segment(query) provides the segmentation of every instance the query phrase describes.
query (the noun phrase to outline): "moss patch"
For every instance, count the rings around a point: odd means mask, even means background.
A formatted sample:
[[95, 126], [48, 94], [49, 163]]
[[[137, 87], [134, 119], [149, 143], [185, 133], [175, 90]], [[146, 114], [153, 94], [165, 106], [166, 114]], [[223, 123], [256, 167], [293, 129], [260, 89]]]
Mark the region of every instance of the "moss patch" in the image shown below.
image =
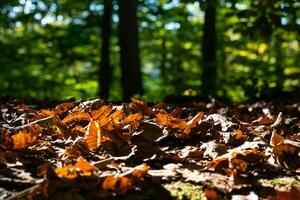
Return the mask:
[[178, 181], [180, 182], [174, 182], [163, 186], [170, 192], [171, 196], [175, 198], [177, 200], [206, 200], [206, 198], [203, 192], [203, 188], [201, 186], [190, 183], [186, 183], [182, 182]]
[[273, 188], [277, 189], [284, 189], [282, 188], [288, 189], [292, 187], [300, 187], [300, 181], [294, 178], [286, 177], [282, 177], [284, 178], [267, 179], [261, 179], [260, 178], [259, 183], [263, 185], [275, 187]]

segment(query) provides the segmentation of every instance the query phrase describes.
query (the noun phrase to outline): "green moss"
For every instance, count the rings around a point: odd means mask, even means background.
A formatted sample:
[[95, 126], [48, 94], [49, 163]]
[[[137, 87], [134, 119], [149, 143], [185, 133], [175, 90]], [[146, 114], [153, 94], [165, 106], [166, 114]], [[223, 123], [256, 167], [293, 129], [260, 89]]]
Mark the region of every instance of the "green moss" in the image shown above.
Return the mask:
[[267, 179], [260, 179], [259, 182], [260, 184], [265, 185], [272, 186], [276, 188], [276, 189], [281, 188], [289, 188], [293, 186], [296, 187], [300, 187], [300, 181], [294, 178], [286, 177], [282, 177], [284, 178]]
[[168, 184], [164, 185], [164, 186], [170, 193], [172, 197], [173, 197], [177, 200], [205, 200], [206, 198], [204, 195], [203, 191], [201, 186], [194, 184], [190, 183], [186, 183], [182, 182], [178, 181], [180, 182], [175, 182]]

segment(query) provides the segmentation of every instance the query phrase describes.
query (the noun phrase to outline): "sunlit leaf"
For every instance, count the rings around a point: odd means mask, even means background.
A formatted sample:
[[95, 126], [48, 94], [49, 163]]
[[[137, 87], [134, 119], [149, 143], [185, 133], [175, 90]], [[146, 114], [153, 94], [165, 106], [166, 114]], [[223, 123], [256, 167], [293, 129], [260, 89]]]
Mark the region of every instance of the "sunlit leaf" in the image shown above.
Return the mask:
[[119, 123], [120, 123], [121, 119], [123, 119], [124, 115], [124, 110], [120, 109], [122, 110], [118, 110], [110, 115], [108, 115], [110, 116], [99, 121], [100, 126], [104, 129], [108, 131], [110, 131], [114, 130]]
[[76, 106], [77, 105], [73, 102], [65, 102], [67, 103], [63, 103], [55, 107], [53, 110], [54, 113], [60, 116], [61, 115], [62, 115]]
[[74, 112], [76, 113], [72, 113], [65, 117], [62, 121], [63, 124], [70, 124], [76, 121], [89, 121], [90, 119], [90, 115], [88, 113], [84, 112]]
[[28, 128], [28, 130], [21, 130], [16, 134], [11, 137], [13, 141], [13, 149], [22, 149], [26, 148], [36, 141], [38, 135], [41, 131], [41, 127], [37, 125], [33, 125]]
[[90, 163], [83, 158], [81, 157], [79, 157], [78, 160], [74, 166], [74, 167], [79, 169], [83, 171], [91, 171], [95, 170], [95, 167]]
[[86, 131], [85, 141], [87, 144], [90, 150], [94, 150], [98, 148], [100, 146], [101, 142], [101, 137], [102, 133], [101, 132], [102, 130], [97, 121], [91, 120], [88, 126], [87, 133]]
[[101, 120], [101, 118], [106, 117], [110, 114], [112, 110], [112, 106], [108, 105], [105, 105], [100, 108], [96, 110], [92, 110], [91, 113], [91, 115], [92, 119], [97, 120]]

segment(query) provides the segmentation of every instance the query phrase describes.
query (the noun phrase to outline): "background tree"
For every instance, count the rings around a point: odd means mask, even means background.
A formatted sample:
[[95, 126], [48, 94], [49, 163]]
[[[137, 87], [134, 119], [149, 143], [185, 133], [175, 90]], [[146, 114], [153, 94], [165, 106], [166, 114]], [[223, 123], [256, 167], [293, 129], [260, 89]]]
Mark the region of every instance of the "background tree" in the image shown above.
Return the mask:
[[208, 97], [209, 95], [213, 95], [213, 97], [216, 93], [216, 85], [217, 67], [216, 54], [217, 50], [216, 43], [216, 14], [217, 0], [209, 0], [204, 3], [203, 2], [204, 12], [204, 25], [203, 29], [202, 48], [202, 82], [201, 93], [205, 96], [203, 97]]
[[112, 67], [113, 67], [110, 63], [110, 47], [111, 31], [111, 27], [112, 19], [111, 21], [112, 15], [112, 1], [110, 0], [104, 0], [104, 12], [102, 22], [102, 39], [101, 58], [99, 76], [100, 80], [99, 81], [99, 89], [100, 89], [99, 93], [100, 97], [106, 99], [109, 97], [109, 93], [112, 77], [113, 70]]
[[121, 63], [122, 73], [122, 79], [123, 99], [127, 100], [134, 95], [138, 94], [142, 94], [143, 89], [142, 88], [142, 84], [140, 64], [139, 51], [138, 37], [137, 16], [137, 12], [138, 0], [129, 0], [127, 1], [119, 0], [119, 35]]
[[[207, 74], [203, 68], [208, 53], [208, 49], [212, 47], [211, 39], [204, 39], [205, 33], [205, 6], [210, 1], [188, 0], [146, 0], [139, 2], [138, 7], [126, 18], [135, 19], [137, 16], [138, 44], [131, 41], [121, 46], [127, 46], [134, 56], [130, 59], [129, 51], [123, 52], [123, 64], [128, 61], [141, 64], [130, 64], [125, 66], [141, 66], [134, 73], [124, 69], [125, 76], [122, 82], [123, 72], [121, 66], [119, 37], [128, 38], [137, 35], [130, 24], [123, 25], [123, 29], [118, 29], [120, 22], [125, 18], [119, 18], [120, 7], [116, 1], [112, 1], [111, 14], [111, 36], [109, 42], [110, 59], [110, 68], [100, 68], [111, 70], [112, 77], [109, 92], [109, 100], [120, 100], [122, 96], [122, 86], [136, 90], [126, 94], [127, 98], [131, 95], [140, 92], [142, 84], [145, 92], [142, 98], [149, 101], [161, 101], [166, 96], [174, 94], [195, 96], [213, 94], [217, 97], [232, 102], [250, 101], [259, 98], [268, 98], [281, 93], [296, 93], [300, 84], [299, 10], [299, 4], [297, 0], [284, 1], [280, 0], [270, 1], [252, 0], [219, 0], [216, 5], [217, 13], [215, 20], [216, 38], [217, 44], [215, 49], [216, 77]], [[107, 88], [109, 80], [99, 84], [99, 64], [106, 62], [103, 55], [107, 55], [105, 45], [104, 33], [109, 30], [102, 27], [105, 21], [105, 0], [84, 0], [80, 1], [62, 0], [51, 1], [41, 0], [7, 0], [0, 2], [0, 81], [0, 88], [1, 96], [21, 96], [45, 99], [43, 98], [64, 99], [72, 97], [81, 98], [95, 98], [99, 96], [99, 87]], [[133, 77], [140, 77], [136, 72], [143, 75], [136, 84], [132, 84]], [[207, 78], [214, 80], [215, 88], [210, 82]], [[199, 90], [202, 86], [209, 89]], [[107, 89], [102, 96], [107, 96]], [[136, 17], [131, 15], [136, 12]]]

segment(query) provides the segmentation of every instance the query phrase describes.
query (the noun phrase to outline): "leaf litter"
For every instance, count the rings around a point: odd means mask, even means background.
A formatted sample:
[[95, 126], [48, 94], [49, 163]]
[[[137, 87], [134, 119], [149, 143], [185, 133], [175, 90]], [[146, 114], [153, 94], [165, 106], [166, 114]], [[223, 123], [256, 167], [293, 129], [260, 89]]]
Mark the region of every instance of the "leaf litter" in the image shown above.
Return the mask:
[[[200, 102], [188, 107], [163, 104], [149, 105], [141, 100], [133, 99], [131, 103], [113, 104], [97, 99], [83, 102], [64, 102], [53, 108], [38, 108], [18, 102], [8, 102], [0, 106], [0, 199], [7, 199], [172, 199], [299, 199], [300, 187], [300, 125], [299, 104], [287, 104], [258, 102], [251, 104], [225, 107], [221, 102]], [[276, 185], [276, 180], [280, 182], [281, 186]]]

